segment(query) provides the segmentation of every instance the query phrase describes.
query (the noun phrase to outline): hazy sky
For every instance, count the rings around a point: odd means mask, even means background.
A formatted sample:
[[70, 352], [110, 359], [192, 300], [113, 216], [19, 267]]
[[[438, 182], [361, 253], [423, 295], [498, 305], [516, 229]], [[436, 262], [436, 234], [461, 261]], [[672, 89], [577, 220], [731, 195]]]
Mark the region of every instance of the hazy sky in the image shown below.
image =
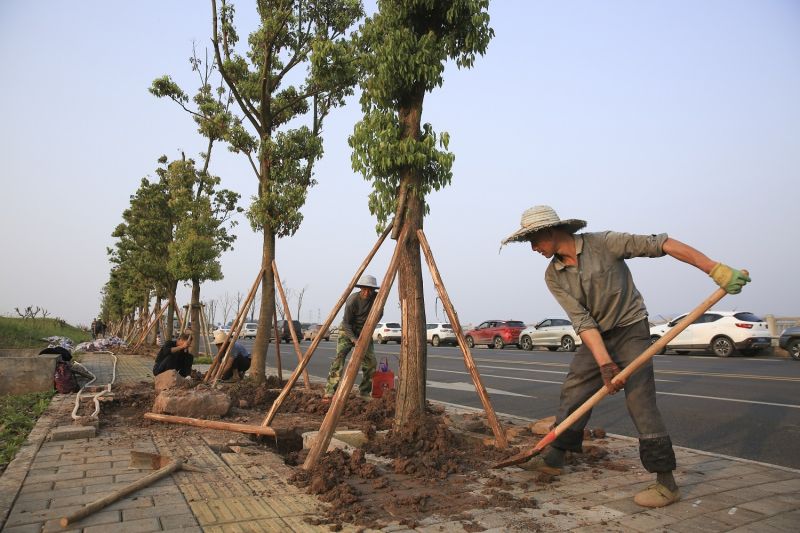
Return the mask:
[[[429, 196], [431, 212], [424, 225], [448, 290], [464, 324], [498, 317], [533, 322], [548, 316], [564, 316], [543, 283], [546, 261], [524, 245], [509, 245], [498, 254], [500, 240], [518, 228], [522, 210], [537, 204], [551, 204], [563, 218], [587, 219], [589, 231], [665, 232], [700, 249], [712, 258], [751, 270], [753, 281], [741, 295], [725, 298], [717, 308], [799, 316], [797, 206], [800, 195], [800, 1], [588, 1], [554, 2], [494, 0], [489, 11], [496, 36], [472, 70], [446, 69], [444, 86], [425, 98], [423, 120], [450, 134], [455, 161], [452, 186]], [[169, 101], [156, 99], [146, 91], [154, 78], [168, 73], [192, 94], [197, 85], [188, 63], [193, 41], [201, 51], [210, 43], [210, 1], [0, 1], [0, 83], [2, 175], [0, 313], [14, 315], [14, 307], [39, 306], [73, 323], [88, 324], [100, 308], [100, 291], [110, 272], [106, 249], [114, 243], [110, 235], [143, 176], [154, 175], [158, 157], [195, 156], [205, 146], [190, 118]], [[315, 170], [319, 185], [310, 191], [299, 233], [278, 243], [277, 263], [288, 287], [307, 289], [300, 320], [323, 320], [376, 238], [367, 203], [369, 184], [351, 170], [347, 138], [361, 114], [356, 96], [347, 107], [333, 112], [325, 126], [325, 157]], [[716, 288], [702, 272], [669, 258], [629, 261], [652, 316], [673, 315], [693, 308]], [[242, 218], [234, 250], [223, 257], [224, 281], [203, 285], [203, 300], [247, 291], [260, 265], [261, 239]], [[257, 182], [245, 160], [218, 147], [210, 169], [249, 203]], [[243, 37], [255, 26], [253, 2], [237, 2], [238, 27]], [[426, 272], [427, 320], [444, 317]], [[382, 280], [388, 261], [391, 241], [367, 271]], [[400, 319], [395, 295], [387, 303], [385, 319]], [[188, 290], [181, 288], [179, 300], [188, 303]]]

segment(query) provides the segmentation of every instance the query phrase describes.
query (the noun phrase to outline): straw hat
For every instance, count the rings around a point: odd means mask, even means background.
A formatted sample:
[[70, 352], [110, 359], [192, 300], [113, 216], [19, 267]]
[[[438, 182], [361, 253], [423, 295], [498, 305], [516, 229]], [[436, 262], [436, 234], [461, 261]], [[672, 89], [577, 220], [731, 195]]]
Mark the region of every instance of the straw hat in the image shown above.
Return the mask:
[[523, 242], [528, 241], [535, 232], [545, 229], [557, 227], [562, 227], [568, 231], [574, 233], [587, 225], [586, 221], [575, 219], [560, 220], [554, 209], [549, 206], [543, 205], [538, 205], [530, 208], [524, 211], [521, 218], [521, 228], [502, 241], [503, 245], [512, 242]]
[[221, 330], [217, 330], [213, 333], [214, 337], [213, 342], [215, 344], [223, 344], [227, 338], [227, 334], [223, 331]]
[[354, 287], [359, 288], [369, 288], [378, 289], [379, 287], [377, 281], [375, 277], [371, 275], [362, 275]]

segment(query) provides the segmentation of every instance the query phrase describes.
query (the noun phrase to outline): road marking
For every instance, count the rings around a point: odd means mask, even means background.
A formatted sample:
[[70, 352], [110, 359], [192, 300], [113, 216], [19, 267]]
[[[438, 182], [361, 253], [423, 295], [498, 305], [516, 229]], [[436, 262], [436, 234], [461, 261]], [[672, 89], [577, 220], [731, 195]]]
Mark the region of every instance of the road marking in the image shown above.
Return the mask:
[[[462, 391], [475, 391], [475, 386], [471, 383], [458, 382], [454, 383], [432, 381], [428, 380], [426, 384], [430, 387]], [[487, 388], [487, 392], [493, 394], [514, 396], [521, 397], [536, 398], [535, 396], [520, 394], [502, 390], [499, 389]]]
[[706, 399], [742, 403], [762, 405], [783, 407], [800, 409], [800, 405], [785, 404], [779, 403], [754, 401], [739, 399], [708, 396], [686, 394], [665, 392], [657, 391], [657, 394], [684, 397]]
[[[505, 379], [525, 381], [530, 382], [547, 383], [560, 385], [563, 383], [559, 381], [538, 380], [527, 378], [523, 378], [511, 376], [504, 376], [488, 374], [481, 373], [481, 377], [491, 377]], [[430, 368], [427, 370], [431, 371], [448, 373], [461, 374], [468, 374], [468, 372], [448, 370], [436, 369]]]

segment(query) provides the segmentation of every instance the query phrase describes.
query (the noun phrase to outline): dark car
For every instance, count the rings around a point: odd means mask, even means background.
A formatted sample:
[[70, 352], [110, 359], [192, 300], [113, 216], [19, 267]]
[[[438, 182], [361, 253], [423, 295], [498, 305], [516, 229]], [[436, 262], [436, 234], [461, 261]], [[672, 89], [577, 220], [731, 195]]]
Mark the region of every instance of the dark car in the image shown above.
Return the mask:
[[502, 349], [507, 345], [515, 345], [519, 348], [519, 339], [521, 331], [526, 327], [523, 321], [507, 320], [490, 320], [482, 323], [475, 328], [465, 332], [466, 342], [470, 348], [476, 345], [486, 345], [491, 348]]
[[790, 327], [784, 330], [779, 339], [779, 346], [787, 351], [794, 360], [800, 361], [800, 326], [796, 326], [794, 327]]
[[[277, 320], [277, 328], [280, 335], [279, 341], [288, 343], [292, 341], [291, 332], [289, 326], [289, 321], [285, 320]], [[299, 342], [303, 337], [303, 333], [300, 321], [295, 320], [291, 320], [292, 323]]]

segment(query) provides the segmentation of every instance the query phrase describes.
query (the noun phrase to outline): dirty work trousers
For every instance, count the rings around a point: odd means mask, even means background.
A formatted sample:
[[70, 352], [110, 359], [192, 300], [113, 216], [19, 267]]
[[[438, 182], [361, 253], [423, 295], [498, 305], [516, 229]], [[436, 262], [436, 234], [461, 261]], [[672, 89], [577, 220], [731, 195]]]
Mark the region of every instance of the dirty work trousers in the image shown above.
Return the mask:
[[[341, 334], [338, 337], [336, 357], [331, 364], [327, 381], [325, 388], [325, 395], [329, 396], [333, 395], [339, 384], [345, 364], [345, 359], [355, 345], [347, 335]], [[361, 364], [362, 379], [359, 388], [360, 395], [365, 396], [370, 396], [372, 391], [372, 380], [377, 365], [374, 353], [374, 346], [371, 338]]]
[[221, 378], [223, 380], [228, 380], [232, 378], [234, 369], [238, 371], [240, 377], [243, 378], [246, 371], [250, 368], [251, 364], [251, 357], [245, 357], [240, 355], [235, 357], [231, 366], [223, 375]]
[[[644, 467], [650, 472], [668, 472], [677, 468], [671, 441], [657, 406], [652, 358], [627, 379], [624, 390], [627, 409], [639, 433], [640, 458]], [[573, 357], [568, 375], [562, 386], [557, 422], [561, 422], [595, 393], [604, 386], [598, 365], [587, 347], [582, 344]], [[631, 325], [617, 328], [602, 334], [605, 345], [612, 359], [622, 370], [650, 346], [649, 324], [646, 319]], [[551, 444], [558, 449], [581, 452], [582, 447], [583, 431], [591, 415], [590, 410]]]
[[182, 377], [188, 377], [191, 373], [193, 361], [193, 355], [182, 350], [181, 352], [171, 353], [155, 364], [152, 371], [154, 376], [155, 376], [167, 370], [176, 370]]

